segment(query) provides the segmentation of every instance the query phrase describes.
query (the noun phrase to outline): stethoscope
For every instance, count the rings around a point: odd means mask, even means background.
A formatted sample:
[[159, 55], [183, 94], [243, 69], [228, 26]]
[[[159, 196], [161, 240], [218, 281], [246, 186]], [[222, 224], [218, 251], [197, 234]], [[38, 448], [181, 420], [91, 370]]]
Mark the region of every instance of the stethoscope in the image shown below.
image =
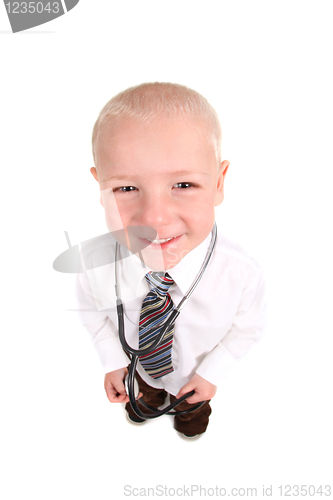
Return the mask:
[[142, 349], [133, 349], [127, 342], [125, 338], [124, 315], [124, 310], [122, 302], [118, 292], [117, 266], [118, 262], [119, 245], [116, 241], [115, 256], [115, 282], [116, 304], [118, 319], [118, 328], [120, 341], [123, 348], [131, 360], [128, 374], [125, 379], [125, 387], [133, 410], [140, 418], [147, 419], [155, 418], [165, 414], [172, 415], [186, 414], [197, 409], [203, 405], [205, 401], [199, 403], [190, 409], [181, 411], [170, 411], [186, 399], [194, 394], [194, 390], [185, 394], [171, 404], [161, 410], [157, 410], [144, 402], [143, 398], [138, 399], [139, 403], [152, 412], [148, 414], [142, 412], [138, 406], [136, 398], [139, 392], [139, 388], [135, 375], [137, 364], [139, 357], [150, 354], [160, 345], [169, 326], [173, 325], [179, 315], [181, 310], [185, 305], [201, 279], [206, 269], [211, 258], [216, 244], [217, 234], [216, 222], [214, 222], [210, 244], [204, 260], [198, 273], [191, 286], [178, 305], [173, 309], [165, 322], [161, 331], [149, 347]]

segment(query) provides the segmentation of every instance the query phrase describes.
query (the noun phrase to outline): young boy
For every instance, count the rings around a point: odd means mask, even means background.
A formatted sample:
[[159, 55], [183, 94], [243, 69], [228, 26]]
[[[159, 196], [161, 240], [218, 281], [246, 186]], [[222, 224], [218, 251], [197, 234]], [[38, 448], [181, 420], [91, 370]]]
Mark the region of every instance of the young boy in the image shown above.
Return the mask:
[[[182, 299], [197, 275], [208, 249], [215, 217], [214, 210], [224, 199], [224, 182], [230, 161], [221, 161], [221, 130], [216, 112], [200, 94], [184, 86], [167, 83], [147, 83], [128, 89], [111, 99], [102, 110], [93, 130], [93, 152], [95, 165], [90, 171], [100, 185], [101, 203], [104, 208], [108, 230], [121, 242], [118, 274], [120, 278], [121, 296], [125, 306], [125, 327], [127, 342], [134, 347], [145, 345], [143, 324], [156, 313], [157, 323]], [[162, 347], [157, 359], [141, 360], [137, 368], [140, 391], [145, 401], [156, 408], [162, 404], [169, 392], [171, 401], [193, 390], [194, 394], [178, 406], [177, 410], [187, 409], [201, 401], [207, 402], [196, 411], [175, 417], [174, 426], [181, 435], [190, 438], [200, 436], [206, 430], [210, 413], [209, 400], [214, 397], [218, 384], [228, 371], [261, 337], [265, 321], [264, 308], [264, 280], [258, 265], [239, 247], [218, 234], [217, 243], [207, 269], [187, 304], [181, 312]], [[126, 403], [129, 420], [134, 423], [143, 423], [130, 406], [124, 383], [129, 360], [123, 351], [118, 337], [114, 287], [114, 264], [103, 266], [90, 265], [89, 270], [79, 276], [77, 296], [82, 310], [81, 319], [91, 333], [105, 371], [105, 391], [110, 402]], [[100, 237], [85, 250], [91, 260], [102, 245], [105, 252], [114, 252], [114, 246]], [[162, 313], [164, 305], [168, 308], [166, 314]]]

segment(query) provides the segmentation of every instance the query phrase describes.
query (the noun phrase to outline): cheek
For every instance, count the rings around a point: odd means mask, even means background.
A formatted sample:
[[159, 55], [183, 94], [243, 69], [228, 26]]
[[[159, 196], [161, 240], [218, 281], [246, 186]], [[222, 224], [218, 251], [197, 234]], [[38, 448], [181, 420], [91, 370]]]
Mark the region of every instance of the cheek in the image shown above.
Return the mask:
[[105, 216], [107, 227], [110, 232], [119, 230], [123, 229], [124, 225], [113, 193], [111, 190], [105, 190], [101, 192], [101, 198], [105, 213]]
[[196, 203], [189, 205], [186, 212], [188, 223], [192, 228], [198, 232], [204, 230], [208, 227], [211, 227], [214, 221], [215, 217], [215, 212], [213, 200], [211, 196], [205, 196], [207, 197], [202, 197], [196, 200]]

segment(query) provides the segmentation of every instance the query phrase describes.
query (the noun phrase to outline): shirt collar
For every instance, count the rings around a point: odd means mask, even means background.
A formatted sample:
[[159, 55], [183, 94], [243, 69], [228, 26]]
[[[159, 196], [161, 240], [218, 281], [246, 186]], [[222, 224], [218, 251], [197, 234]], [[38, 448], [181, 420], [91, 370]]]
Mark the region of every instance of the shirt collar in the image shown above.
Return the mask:
[[188, 291], [199, 271], [206, 255], [211, 238], [211, 234], [209, 234], [205, 240], [190, 252], [174, 267], [167, 271], [180, 289], [183, 295]]

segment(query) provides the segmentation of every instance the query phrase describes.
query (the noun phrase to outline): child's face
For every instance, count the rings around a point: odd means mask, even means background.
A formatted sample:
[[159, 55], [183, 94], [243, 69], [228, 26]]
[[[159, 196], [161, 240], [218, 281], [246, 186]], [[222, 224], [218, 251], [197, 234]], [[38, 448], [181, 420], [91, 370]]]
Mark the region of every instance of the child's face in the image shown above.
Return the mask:
[[[142, 252], [146, 265], [155, 270], [166, 270], [172, 268], [188, 253], [200, 244], [210, 234], [214, 221], [214, 207], [223, 202], [223, 189], [224, 179], [229, 163], [225, 161], [218, 167], [213, 147], [200, 132], [201, 122], [187, 123], [164, 117], [149, 124], [132, 119], [123, 119], [118, 126], [109, 133], [105, 132], [96, 146], [96, 161], [98, 173], [94, 167], [90, 170], [99, 183], [102, 194], [101, 201], [106, 213], [107, 226], [110, 232], [119, 229], [117, 218], [125, 229], [129, 226], [138, 226], [139, 238], [144, 246], [149, 245]], [[144, 226], [149, 226], [157, 232], [156, 241], [148, 242]], [[119, 213], [116, 215], [115, 202]]]

